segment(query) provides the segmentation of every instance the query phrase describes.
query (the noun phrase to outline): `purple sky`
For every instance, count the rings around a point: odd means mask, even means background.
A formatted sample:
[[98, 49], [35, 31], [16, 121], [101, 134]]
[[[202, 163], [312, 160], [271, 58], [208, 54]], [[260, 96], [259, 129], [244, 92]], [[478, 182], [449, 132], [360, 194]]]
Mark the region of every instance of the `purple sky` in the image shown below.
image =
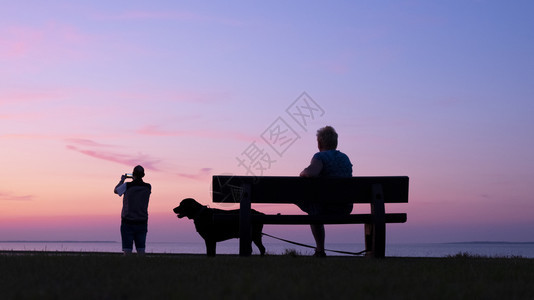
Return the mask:
[[[1, 156], [0, 211], [0, 240], [120, 240], [118, 227], [121, 199], [111, 192], [121, 175], [141, 163], [147, 170], [146, 180], [153, 185], [149, 240], [160, 241], [198, 240], [190, 221], [176, 219], [171, 210], [182, 198], [193, 197], [205, 204], [211, 204], [210, 185], [212, 174], [247, 174], [239, 161], [252, 145], [270, 156], [272, 163], [262, 171], [263, 175], [298, 175], [316, 151], [315, 130], [326, 125], [334, 126], [340, 135], [339, 149], [349, 155], [354, 165], [354, 175], [406, 175], [410, 177], [410, 204], [391, 207], [386, 211], [408, 213], [408, 223], [388, 227], [388, 240], [396, 242], [499, 241], [534, 241], [534, 161], [531, 157], [534, 141], [534, 30], [534, 3], [530, 1], [403, 1], [385, 2], [345, 1], [226, 1], [217, 3], [196, 1], [84, 1], [4, 2], [0, 15], [0, 149]], [[363, 226], [331, 226], [326, 229], [330, 241], [344, 241], [350, 231], [363, 243]], [[291, 129], [290, 142], [270, 148], [267, 132], [280, 124]], [[288, 113], [303, 103], [303, 98], [315, 100], [315, 111], [306, 120], [292, 119]], [[310, 240], [308, 227], [289, 229], [274, 227], [265, 231], [281, 231]], [[257, 206], [267, 212], [299, 212], [294, 208], [283, 206]]]

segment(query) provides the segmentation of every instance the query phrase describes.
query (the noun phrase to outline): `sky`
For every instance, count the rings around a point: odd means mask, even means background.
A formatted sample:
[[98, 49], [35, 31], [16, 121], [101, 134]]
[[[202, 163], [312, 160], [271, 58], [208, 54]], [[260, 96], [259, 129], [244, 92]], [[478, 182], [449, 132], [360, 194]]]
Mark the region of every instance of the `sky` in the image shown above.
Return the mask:
[[[387, 225], [387, 242], [534, 241], [534, 117], [534, 2], [530, 1], [225, 1], [23, 1], [1, 1], [0, 17], [0, 240], [49, 240], [120, 241], [119, 225], [122, 200], [112, 192], [122, 175], [139, 163], [146, 168], [146, 181], [152, 184], [148, 241], [201, 242], [190, 220], [176, 218], [171, 209], [187, 196], [211, 207], [227, 209], [236, 207], [211, 203], [211, 176], [221, 174], [280, 176], [297, 176], [317, 151], [315, 130], [329, 124], [339, 132], [339, 150], [347, 154], [354, 165], [354, 176], [410, 176], [409, 203], [386, 206], [386, 212], [407, 212], [408, 223]], [[363, 225], [327, 226], [327, 242], [363, 242]], [[263, 231], [302, 241], [314, 241], [307, 226], [268, 226]], [[301, 213], [291, 205], [254, 205], [255, 209], [269, 213]], [[273, 129], [287, 130], [286, 140], [273, 140]], [[355, 205], [354, 212], [369, 212], [368, 205]]]

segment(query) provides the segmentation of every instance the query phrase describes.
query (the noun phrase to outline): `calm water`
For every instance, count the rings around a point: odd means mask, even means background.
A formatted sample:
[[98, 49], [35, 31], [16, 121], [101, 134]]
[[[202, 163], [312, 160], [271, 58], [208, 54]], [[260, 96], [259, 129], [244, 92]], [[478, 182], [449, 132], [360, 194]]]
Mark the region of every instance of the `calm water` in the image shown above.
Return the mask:
[[[472, 255], [495, 256], [519, 256], [527, 258], [534, 258], [534, 243], [505, 243], [483, 242], [476, 242], [472, 243], [429, 243], [407, 244], [388, 244], [386, 250], [386, 256], [409, 257], [443, 257], [460, 253], [468, 253]], [[121, 252], [121, 242], [71, 242], [59, 241], [57, 242], [0, 242], [0, 250], [45, 251], [76, 252]], [[147, 242], [147, 253], [182, 253], [205, 254], [205, 248], [203, 243], [150, 242]], [[290, 244], [264, 241], [268, 254], [284, 254], [288, 249], [295, 250], [303, 255], [312, 254], [312, 249]], [[238, 254], [239, 242], [235, 239], [217, 244], [217, 254]], [[328, 249], [354, 252], [364, 250], [364, 244], [327, 244]], [[328, 256], [342, 255], [330, 252]], [[257, 249], [253, 246], [254, 254], [258, 254]]]

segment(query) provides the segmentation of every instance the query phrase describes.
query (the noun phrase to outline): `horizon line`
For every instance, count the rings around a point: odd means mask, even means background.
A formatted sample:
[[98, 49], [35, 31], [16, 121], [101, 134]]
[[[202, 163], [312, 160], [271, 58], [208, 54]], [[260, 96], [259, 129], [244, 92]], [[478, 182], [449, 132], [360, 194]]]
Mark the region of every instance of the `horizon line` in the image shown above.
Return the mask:
[[[515, 242], [511, 241], [458, 241], [456, 242], [402, 242], [398, 243], [392, 242], [388, 244], [534, 244], [534, 241], [519, 241]], [[122, 243], [119, 241], [110, 241], [88, 240], [79, 240], [81, 241], [73, 240], [0, 240], [0, 243]], [[184, 243], [184, 242], [172, 241], [153, 241], [149, 243]], [[333, 242], [332, 244], [348, 244], [346, 243], [341, 243]], [[347, 243], [350, 244], [364, 244], [362, 243]], [[196, 243], [194, 242], [185, 242], [186, 243]]]

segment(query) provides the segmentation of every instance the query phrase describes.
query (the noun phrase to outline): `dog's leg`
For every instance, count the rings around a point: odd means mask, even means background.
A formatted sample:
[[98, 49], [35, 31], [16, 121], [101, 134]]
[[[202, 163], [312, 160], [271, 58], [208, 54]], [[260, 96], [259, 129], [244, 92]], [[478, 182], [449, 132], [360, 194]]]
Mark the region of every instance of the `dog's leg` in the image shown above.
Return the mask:
[[260, 255], [264, 255], [266, 250], [263, 244], [262, 245], [261, 236], [259, 239], [255, 239], [253, 240], [255, 245], [257, 246], [260, 252]]
[[262, 243], [262, 230], [261, 227], [258, 231], [258, 229], [254, 229], [252, 239], [254, 243], [258, 248], [260, 252], [260, 255], [264, 255], [266, 250], [263, 244]]
[[212, 240], [207, 240], [206, 238], [205, 242], [207, 254], [209, 256], [215, 256], [216, 254], [216, 242]]

